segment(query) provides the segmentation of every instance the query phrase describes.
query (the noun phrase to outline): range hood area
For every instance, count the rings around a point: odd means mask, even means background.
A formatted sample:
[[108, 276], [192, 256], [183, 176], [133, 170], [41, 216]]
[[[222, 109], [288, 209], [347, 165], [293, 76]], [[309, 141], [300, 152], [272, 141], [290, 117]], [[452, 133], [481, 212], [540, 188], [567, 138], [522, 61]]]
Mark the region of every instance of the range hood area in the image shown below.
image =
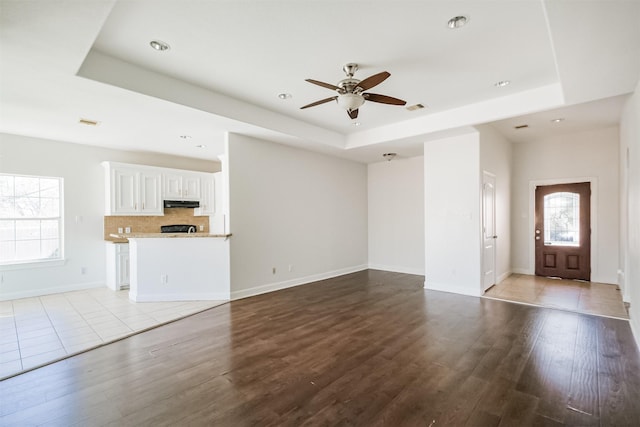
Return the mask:
[[198, 208], [200, 207], [200, 203], [201, 202], [197, 201], [173, 200], [164, 200], [164, 208]]

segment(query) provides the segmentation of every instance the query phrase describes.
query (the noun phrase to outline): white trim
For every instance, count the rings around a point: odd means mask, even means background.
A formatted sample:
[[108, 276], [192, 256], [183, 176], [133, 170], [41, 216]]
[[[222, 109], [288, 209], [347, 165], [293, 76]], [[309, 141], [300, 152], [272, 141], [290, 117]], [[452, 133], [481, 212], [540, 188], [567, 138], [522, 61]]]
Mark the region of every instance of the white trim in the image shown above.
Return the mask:
[[572, 178], [561, 178], [529, 181], [529, 228], [528, 232], [529, 244], [529, 265], [527, 270], [534, 272], [522, 274], [534, 274], [535, 268], [535, 238], [534, 234], [535, 226], [535, 192], [536, 186], [540, 186], [562, 184], [568, 184], [584, 182], [589, 182], [591, 191], [590, 202], [591, 249], [590, 247], [591, 272], [590, 275], [592, 281], [599, 276], [597, 257], [598, 253], [598, 222], [597, 218], [598, 182], [598, 177], [576, 177]]
[[534, 275], [534, 271], [530, 270], [531, 269], [517, 268], [513, 268], [512, 270], [512, 274], [530, 275]]
[[12, 263], [0, 264], [0, 271], [6, 271], [27, 269], [40, 268], [50, 268], [55, 267], [62, 266], [66, 264], [66, 259], [57, 258], [55, 259], [32, 260], [21, 262], [17, 261]]
[[478, 289], [474, 290], [466, 287], [450, 285], [438, 283], [430, 282], [428, 284], [426, 279], [424, 285], [424, 289], [445, 292], [465, 295], [477, 297], [482, 296]]
[[210, 293], [176, 294], [171, 293], [165, 294], [157, 294], [155, 293], [146, 295], [144, 294], [137, 294], [131, 291], [129, 293], [129, 300], [139, 303], [150, 302], [186, 301], [206, 301], [210, 300], [227, 301], [229, 300], [229, 293]]
[[370, 269], [386, 271], [392, 272], [403, 273], [407, 274], [420, 275], [424, 276], [425, 274], [424, 268], [419, 268], [400, 266], [395, 266], [376, 264], [369, 264], [368, 267]]
[[4, 301], [25, 298], [34, 297], [52, 294], [96, 288], [102, 287], [106, 287], [104, 280], [99, 282], [91, 282], [61, 286], [52, 288], [42, 288], [34, 290], [14, 292], [10, 293], [0, 293], [0, 301]]
[[298, 278], [280, 282], [266, 284], [231, 292], [231, 301], [235, 300], [258, 295], [279, 290], [327, 279], [368, 269], [368, 265], [361, 265], [349, 267], [341, 269]]
[[640, 351], [640, 323], [638, 323], [638, 319], [632, 316], [631, 312], [629, 322], [631, 328], [632, 334], [635, 340], [637, 346]]
[[512, 270], [511, 272], [510, 270], [506, 272], [497, 277], [496, 282], [496, 284], [499, 284], [510, 276], [512, 275]]

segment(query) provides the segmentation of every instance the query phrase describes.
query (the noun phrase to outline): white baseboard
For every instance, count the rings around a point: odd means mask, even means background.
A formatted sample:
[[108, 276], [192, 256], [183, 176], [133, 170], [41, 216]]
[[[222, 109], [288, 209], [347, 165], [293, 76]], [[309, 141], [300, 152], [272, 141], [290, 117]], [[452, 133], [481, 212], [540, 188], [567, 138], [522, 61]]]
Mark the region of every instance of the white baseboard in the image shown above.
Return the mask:
[[419, 268], [400, 266], [395, 266], [375, 264], [369, 264], [368, 268], [371, 269], [401, 273], [417, 275], [420, 275], [424, 276], [425, 274], [424, 268]]
[[512, 274], [532, 275], [536, 274], [532, 270], [524, 268], [513, 268], [512, 270]]
[[102, 287], [107, 287], [104, 281], [99, 282], [91, 282], [54, 287], [6, 293], [0, 291], [0, 301], [19, 299], [66, 292], [97, 288]]
[[460, 286], [450, 285], [432, 282], [428, 282], [425, 279], [424, 286], [425, 289], [445, 292], [465, 295], [479, 297], [481, 296], [480, 286], [478, 283], [478, 289], [474, 290], [466, 287]]
[[229, 301], [229, 293], [206, 293], [184, 294], [148, 294], [148, 295], [129, 292], [129, 300], [136, 302], [155, 302], [178, 301], [216, 301]]
[[253, 287], [246, 289], [234, 291], [231, 292], [231, 300], [235, 300], [258, 295], [297, 286], [317, 281], [331, 278], [364, 270], [368, 269], [368, 265], [360, 265], [336, 270], [303, 277], [280, 282], [266, 284]]
[[513, 274], [512, 271], [508, 271], [504, 273], [497, 277], [496, 284], [499, 284]]

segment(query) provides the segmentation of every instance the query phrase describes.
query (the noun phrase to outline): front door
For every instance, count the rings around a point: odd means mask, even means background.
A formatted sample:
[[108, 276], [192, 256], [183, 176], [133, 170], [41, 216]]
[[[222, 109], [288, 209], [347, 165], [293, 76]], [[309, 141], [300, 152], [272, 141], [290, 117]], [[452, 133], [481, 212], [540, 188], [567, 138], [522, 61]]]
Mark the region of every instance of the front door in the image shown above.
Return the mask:
[[563, 184], [536, 187], [535, 204], [535, 275], [573, 279], [590, 280], [590, 182]]

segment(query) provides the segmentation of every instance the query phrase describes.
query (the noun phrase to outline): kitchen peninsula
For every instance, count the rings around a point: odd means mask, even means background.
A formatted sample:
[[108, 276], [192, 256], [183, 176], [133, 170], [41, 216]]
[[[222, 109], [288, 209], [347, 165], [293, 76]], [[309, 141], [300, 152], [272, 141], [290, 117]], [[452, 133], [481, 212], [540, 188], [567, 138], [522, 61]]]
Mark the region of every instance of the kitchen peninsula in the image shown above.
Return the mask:
[[204, 300], [226, 300], [230, 299], [229, 252], [228, 234], [190, 233], [132, 233], [128, 234], [111, 234], [112, 238], [119, 240], [128, 240], [130, 261], [130, 300], [137, 302]]

